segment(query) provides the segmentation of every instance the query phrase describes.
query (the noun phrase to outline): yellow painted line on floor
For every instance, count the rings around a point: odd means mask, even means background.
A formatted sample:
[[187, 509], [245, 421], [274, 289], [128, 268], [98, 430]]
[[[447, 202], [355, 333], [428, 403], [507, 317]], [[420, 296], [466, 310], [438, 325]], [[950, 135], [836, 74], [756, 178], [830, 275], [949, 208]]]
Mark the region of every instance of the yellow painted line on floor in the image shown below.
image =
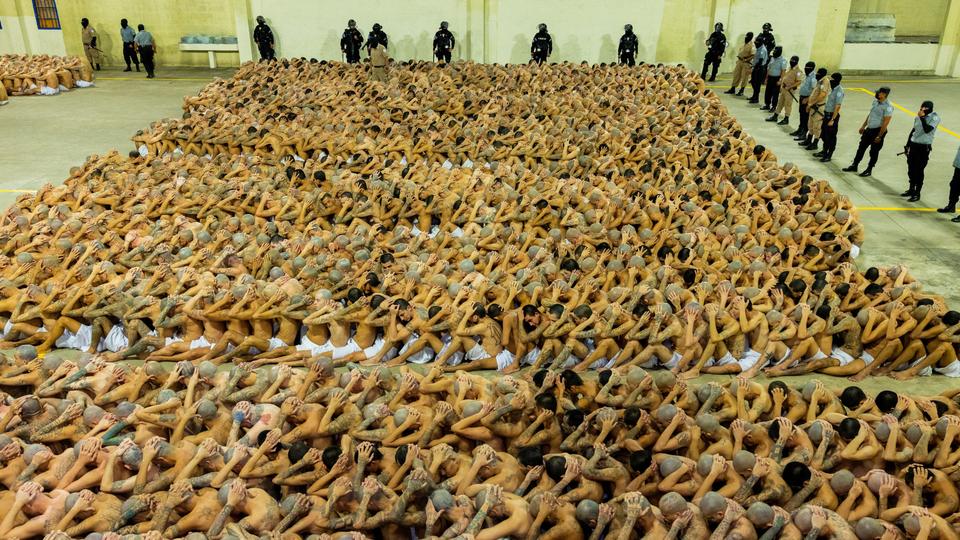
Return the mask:
[[868, 207], [856, 206], [854, 210], [863, 211], [877, 211], [900, 212], [933, 212], [937, 210], [936, 208], [914, 207]]
[[0, 189], [0, 193], [36, 193], [37, 191], [38, 190], [22, 189]]
[[[893, 101], [888, 99], [891, 105], [903, 112], [915, 117], [917, 113], [902, 106]], [[941, 125], [937, 129], [948, 134], [956, 138], [960, 139], [960, 134]], [[851, 88], [851, 90], [858, 91], [874, 97], [875, 92], [862, 88]]]

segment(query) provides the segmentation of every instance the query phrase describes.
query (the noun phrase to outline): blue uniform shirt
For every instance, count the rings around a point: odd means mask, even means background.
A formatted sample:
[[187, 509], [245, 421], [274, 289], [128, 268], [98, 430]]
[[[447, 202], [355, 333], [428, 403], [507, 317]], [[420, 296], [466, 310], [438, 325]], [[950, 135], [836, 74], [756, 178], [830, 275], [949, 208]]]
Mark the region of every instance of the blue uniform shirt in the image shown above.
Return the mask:
[[811, 73], [806, 76], [799, 88], [799, 97], [809, 97], [816, 85], [816, 78], [815, 73]]
[[936, 129], [940, 122], [940, 118], [936, 112], [932, 112], [926, 116], [927, 125], [933, 128], [928, 132], [924, 132], [923, 126], [920, 117], [915, 117], [914, 122], [913, 131], [910, 137], [910, 142], [921, 144], [932, 145], [936, 131]]
[[783, 56], [779, 56], [781, 57], [771, 59], [768, 68], [768, 75], [777, 77], [780, 76], [787, 65], [787, 60]]
[[137, 33], [135, 37], [135, 42], [141, 47], [149, 46], [153, 46], [154, 42], [153, 41], [152, 34], [146, 30], [142, 30]]
[[765, 65], [768, 59], [768, 54], [765, 46], [761, 45], [756, 48], [756, 52], [752, 62], [752, 65], [755, 67], [759, 65]]
[[955, 158], [953, 162], [953, 166], [958, 169], [960, 169], [960, 148], [959, 146], [955, 157]]
[[827, 98], [824, 109], [825, 113], [833, 113], [838, 105], [842, 105], [845, 93], [842, 86], [838, 85], [837, 87], [833, 88]]
[[128, 26], [120, 30], [122, 41], [125, 43], [130, 43], [134, 42], [134, 40], [136, 33], [132, 27]]
[[880, 102], [875, 99], [871, 107], [867, 120], [866, 128], [872, 129], [881, 127], [884, 118], [892, 117], [893, 108], [888, 101]]

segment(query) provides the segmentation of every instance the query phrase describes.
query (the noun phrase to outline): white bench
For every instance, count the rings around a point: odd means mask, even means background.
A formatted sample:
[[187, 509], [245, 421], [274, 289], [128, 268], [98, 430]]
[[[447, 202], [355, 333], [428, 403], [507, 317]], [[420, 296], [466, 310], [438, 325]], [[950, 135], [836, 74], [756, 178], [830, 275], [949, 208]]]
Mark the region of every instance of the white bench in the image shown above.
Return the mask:
[[198, 43], [180, 43], [179, 48], [181, 51], [208, 52], [209, 64], [211, 69], [217, 69], [216, 52], [235, 52], [239, 53], [239, 46], [237, 43], [227, 44], [220, 44], [208, 43], [204, 44]]

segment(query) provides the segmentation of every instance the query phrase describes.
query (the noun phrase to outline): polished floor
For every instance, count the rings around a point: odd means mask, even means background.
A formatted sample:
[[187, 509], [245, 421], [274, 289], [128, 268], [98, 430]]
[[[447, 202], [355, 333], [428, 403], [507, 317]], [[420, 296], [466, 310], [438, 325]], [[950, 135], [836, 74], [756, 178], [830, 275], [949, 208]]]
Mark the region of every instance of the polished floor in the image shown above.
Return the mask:
[[[720, 94], [730, 110], [758, 141], [774, 151], [783, 162], [793, 162], [810, 175], [828, 179], [840, 193], [847, 194], [858, 208], [868, 234], [858, 263], [861, 267], [906, 264], [927, 290], [943, 295], [951, 307], [960, 310], [960, 224], [950, 223], [950, 217], [933, 211], [946, 203], [953, 158], [960, 143], [960, 105], [954, 97], [960, 93], [960, 79], [853, 77], [843, 82], [847, 90], [842, 110], [838, 148], [832, 163], [821, 164], [786, 135], [796, 127], [796, 113], [789, 128], [764, 121], [768, 114], [738, 98]], [[9, 104], [0, 108], [0, 208], [6, 207], [23, 191], [34, 190], [45, 182], [59, 183], [89, 155], [115, 148], [125, 152], [133, 149], [130, 136], [157, 119], [182, 115], [182, 97], [195, 93], [215, 76], [229, 76], [230, 72], [199, 69], [160, 71], [156, 80], [145, 80], [141, 74], [113, 70], [100, 72], [96, 88], [74, 91], [57, 96], [11, 98]], [[898, 195], [907, 188], [905, 157], [895, 155], [901, 151], [921, 101], [933, 100], [943, 121], [936, 137], [921, 201], [911, 205]], [[840, 171], [851, 162], [859, 137], [857, 131], [872, 102], [873, 90], [880, 86], [892, 87], [891, 101], [896, 106], [888, 137], [871, 179]], [[956, 379], [933, 377], [902, 383], [880, 377], [861, 384], [866, 388], [893, 387], [923, 395], [956, 386]], [[726, 89], [729, 81], [721, 79], [711, 85], [718, 93]], [[835, 378], [827, 383], [834, 388], [845, 385], [845, 380]]]

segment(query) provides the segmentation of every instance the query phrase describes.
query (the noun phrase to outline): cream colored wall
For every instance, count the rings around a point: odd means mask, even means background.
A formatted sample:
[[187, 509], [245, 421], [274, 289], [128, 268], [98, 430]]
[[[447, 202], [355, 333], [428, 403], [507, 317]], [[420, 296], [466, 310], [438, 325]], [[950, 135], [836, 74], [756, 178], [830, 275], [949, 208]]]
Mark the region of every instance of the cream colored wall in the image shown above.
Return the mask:
[[616, 61], [618, 43], [625, 24], [632, 24], [639, 41], [638, 59], [648, 61], [655, 59], [664, 6], [664, 0], [607, 0], [600, 8], [594, 3], [576, 0], [492, 0], [490, 11], [491, 20], [490, 61], [517, 63], [529, 61], [531, 41], [539, 23], [546, 23], [554, 41], [553, 61], [587, 61], [593, 63]]
[[[152, 33], [157, 46], [157, 65], [188, 66], [207, 66], [207, 53], [199, 52], [180, 52], [179, 45], [181, 36], [190, 34], [221, 35], [236, 35], [233, 0], [61, 0], [58, 5], [66, 50], [70, 54], [82, 54], [80, 18], [87, 17], [99, 35], [100, 47], [104, 52], [107, 65], [121, 65], [123, 61], [119, 21], [125, 17], [134, 28], [141, 23]], [[218, 53], [218, 61], [221, 66], [235, 66], [240, 63], [237, 53]]]
[[943, 29], [944, 19], [950, 6], [951, 0], [852, 0], [850, 11], [854, 13], [887, 13], [894, 14], [896, 18], [896, 36], [940, 36]]
[[415, 59], [428, 60], [432, 58], [432, 39], [442, 20], [450, 22], [450, 30], [457, 36], [457, 47], [452, 55], [456, 59], [467, 59], [471, 50], [480, 53], [478, 43], [482, 44], [482, 38], [468, 27], [470, 1], [466, 0], [445, 0], [441, 2], [434, 0], [359, 0], [351, 2], [323, 0], [296, 2], [281, 0], [249, 0], [251, 23], [248, 33], [252, 33], [256, 15], [263, 15], [273, 30], [279, 56], [312, 57], [323, 59], [341, 59], [339, 41], [349, 19], [356, 19], [358, 28], [366, 38], [374, 23], [380, 23], [389, 37], [389, 50], [392, 57], [399, 59]]
[[936, 66], [936, 60], [939, 47], [938, 44], [904, 43], [847, 43], [844, 47], [839, 69], [843, 70], [872, 71], [876, 70], [893, 71], [933, 71]]
[[[255, 15], [263, 14], [275, 31], [279, 55], [340, 59], [339, 39], [348, 18], [354, 18], [365, 35], [374, 22], [380, 22], [391, 38], [390, 55], [399, 60], [432, 58], [432, 37], [442, 19], [448, 21], [459, 42], [453, 58], [492, 62], [528, 62], [530, 41], [539, 22], [547, 23], [555, 40], [554, 61], [615, 62], [617, 45], [624, 23], [632, 23], [640, 41], [639, 60], [686, 64], [698, 70], [703, 60], [705, 41], [715, 22], [723, 22], [730, 44], [720, 71], [730, 72], [735, 54], [747, 31], [759, 32], [763, 22], [772, 22], [777, 40], [788, 56], [794, 54], [834, 70], [842, 65], [849, 69], [902, 69], [903, 61], [899, 56], [866, 58], [856, 48], [845, 54], [844, 36], [850, 11], [886, 8], [900, 14], [898, 34], [939, 23], [944, 30], [934, 59], [936, 73], [960, 75], [960, 0], [923, 0], [924, 10], [907, 9], [917, 1], [905, 0], [358, 0], [351, 2], [335, 0], [60, 0], [59, 8], [64, 31], [37, 31], [30, 0], [0, 0], [4, 29], [0, 31], [0, 52], [81, 54], [79, 18], [88, 16], [100, 35], [108, 66], [122, 63], [118, 22], [124, 16], [134, 25], [142, 21], [158, 41], [158, 64], [206, 66], [205, 53], [181, 53], [178, 48], [182, 34], [238, 35], [242, 54], [218, 54], [218, 61], [226, 67], [257, 56], [251, 38]], [[916, 63], [927, 66], [927, 58]]]
[[0, 16], [3, 20], [3, 30], [0, 30], [0, 53], [44, 53], [60, 55], [66, 54], [61, 32], [57, 30], [38, 30], [31, 0], [0, 0]]

